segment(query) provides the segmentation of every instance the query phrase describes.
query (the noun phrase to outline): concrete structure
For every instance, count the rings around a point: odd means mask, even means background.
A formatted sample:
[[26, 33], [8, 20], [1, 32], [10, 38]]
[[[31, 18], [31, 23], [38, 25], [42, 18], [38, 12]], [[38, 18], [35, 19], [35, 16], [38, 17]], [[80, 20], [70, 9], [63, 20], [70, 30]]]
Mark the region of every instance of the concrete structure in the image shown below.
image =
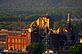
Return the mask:
[[[37, 43], [41, 42], [41, 37], [44, 32], [46, 34], [50, 26], [50, 20], [48, 16], [41, 16], [39, 17], [38, 18], [38, 19], [34, 21], [30, 24], [30, 27], [32, 31], [31, 32], [31, 42], [39, 42]], [[37, 38], [36, 39], [36, 37], [37, 37]]]
[[41, 28], [48, 27], [48, 29], [50, 24], [49, 23], [50, 19], [46, 16], [41, 16], [43, 17], [39, 17], [36, 21], [37, 26], [39, 26]]
[[[31, 36], [32, 40], [31, 38], [32, 42], [40, 43], [45, 44], [43, 45], [47, 48], [45, 49], [53, 49], [55, 52], [56, 49], [60, 50], [64, 50], [65, 48], [71, 46], [69, 45], [73, 45], [76, 44], [78, 40], [75, 34], [74, 33], [73, 28], [71, 24], [71, 18], [69, 14], [68, 13], [67, 22], [65, 25], [59, 26], [59, 28], [55, 30], [56, 29], [51, 29], [50, 27], [50, 23], [51, 23], [50, 19], [46, 17], [45, 16], [45, 19], [49, 19], [49, 21], [46, 21], [46, 23], [47, 23], [45, 27], [45, 23], [44, 24], [45, 20], [43, 19], [44, 17], [39, 17], [39, 19], [35, 20], [34, 23], [31, 24], [32, 34], [31, 32]], [[33, 27], [33, 25], [34, 25], [34, 26]]]

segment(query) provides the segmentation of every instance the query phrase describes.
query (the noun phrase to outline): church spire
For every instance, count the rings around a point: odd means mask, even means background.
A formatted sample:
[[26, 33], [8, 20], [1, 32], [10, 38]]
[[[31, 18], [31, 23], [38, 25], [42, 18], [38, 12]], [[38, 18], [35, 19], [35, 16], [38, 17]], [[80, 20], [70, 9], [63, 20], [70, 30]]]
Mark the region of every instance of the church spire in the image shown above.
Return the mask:
[[71, 23], [71, 20], [69, 12], [68, 14], [67, 23]]
[[68, 28], [69, 33], [70, 32], [71, 26], [71, 20], [69, 12], [68, 14], [67, 22]]

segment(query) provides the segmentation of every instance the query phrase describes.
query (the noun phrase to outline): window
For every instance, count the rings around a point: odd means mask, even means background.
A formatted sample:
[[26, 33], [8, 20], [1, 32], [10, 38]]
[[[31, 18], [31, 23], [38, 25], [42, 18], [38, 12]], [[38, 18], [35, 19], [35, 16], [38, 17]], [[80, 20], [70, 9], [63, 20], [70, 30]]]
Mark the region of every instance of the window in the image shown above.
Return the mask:
[[18, 39], [18, 43], [22, 42], [20, 41], [22, 40]]
[[12, 39], [12, 43], [14, 43], [14, 39]]
[[10, 38], [8, 38], [8, 43], [10, 43]]
[[17, 44], [17, 39], [15, 39], [15, 43]]

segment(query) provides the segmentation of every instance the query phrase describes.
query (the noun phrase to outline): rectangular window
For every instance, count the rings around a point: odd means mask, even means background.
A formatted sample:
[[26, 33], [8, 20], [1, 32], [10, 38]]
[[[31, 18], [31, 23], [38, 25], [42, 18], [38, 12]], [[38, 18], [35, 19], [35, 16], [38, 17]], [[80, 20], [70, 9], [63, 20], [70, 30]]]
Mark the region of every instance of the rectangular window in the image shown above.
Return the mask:
[[8, 43], [10, 43], [10, 38], [8, 38]]
[[12, 39], [12, 43], [14, 43], [14, 39]]
[[15, 39], [15, 43], [17, 44], [17, 39]]

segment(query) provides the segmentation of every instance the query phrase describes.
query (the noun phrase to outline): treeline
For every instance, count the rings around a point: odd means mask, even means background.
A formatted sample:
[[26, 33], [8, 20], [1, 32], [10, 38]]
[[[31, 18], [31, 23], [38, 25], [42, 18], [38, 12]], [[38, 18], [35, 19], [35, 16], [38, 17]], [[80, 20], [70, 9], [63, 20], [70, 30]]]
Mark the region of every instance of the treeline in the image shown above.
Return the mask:
[[56, 15], [60, 16], [65, 15], [68, 13], [70, 13], [74, 16], [82, 16], [82, 8], [70, 8], [72, 7], [68, 8], [64, 8], [60, 7], [62, 8], [58, 8], [52, 7], [54, 8], [44, 8], [38, 9], [40, 8], [36, 9], [32, 9], [28, 10], [29, 9], [25, 10], [19, 10], [21, 9], [17, 10], [12, 10], [8, 9], [4, 10], [4, 9], [0, 11], [0, 18], [8, 18], [13, 16], [14, 18], [18, 18], [20, 16], [26, 16], [24, 17], [29, 16], [34, 16], [45, 15], [46, 13], [50, 15], [51, 16], [55, 16]]
[[[0, 29], [4, 28], [5, 29], [15, 30], [14, 29], [15, 27], [17, 31], [18, 30], [20, 29], [19, 26], [20, 28], [20, 23], [17, 22], [20, 22], [20, 17], [24, 23], [25, 28], [28, 24], [29, 26], [29, 22], [36, 20], [39, 16], [44, 16], [46, 13], [51, 17], [49, 18], [55, 21], [61, 21], [62, 18], [65, 19], [64, 22], [67, 18], [67, 14], [70, 13], [72, 17], [76, 17], [81, 18], [82, 16], [82, 8], [55, 8], [51, 9], [49, 8], [47, 9], [42, 9], [38, 10], [38, 9], [34, 11], [35, 10], [31, 11], [31, 10], [28, 12], [28, 10], [26, 14], [25, 10], [23, 13], [20, 13], [21, 12], [23, 12], [19, 10], [19, 12], [19, 13], [6, 11], [2, 12], [4, 11], [0, 11], [0, 22], [4, 22], [5, 23], [0, 23]], [[56, 30], [58, 26], [56, 25], [59, 23], [55, 23], [56, 27], [55, 28]], [[28, 13], [31, 12], [34, 12], [32, 13]], [[74, 25], [74, 26], [78, 27], [75, 25]], [[24, 14], [24, 12], [25, 12], [25, 13]], [[12, 15], [12, 13], [13, 13], [13, 14]], [[11, 23], [8, 23], [9, 22]], [[13, 22], [14, 22], [14, 23], [13, 24]], [[75, 24], [76, 24], [76, 23], [75, 22]], [[79, 23], [78, 22], [78, 24], [79, 24]]]

